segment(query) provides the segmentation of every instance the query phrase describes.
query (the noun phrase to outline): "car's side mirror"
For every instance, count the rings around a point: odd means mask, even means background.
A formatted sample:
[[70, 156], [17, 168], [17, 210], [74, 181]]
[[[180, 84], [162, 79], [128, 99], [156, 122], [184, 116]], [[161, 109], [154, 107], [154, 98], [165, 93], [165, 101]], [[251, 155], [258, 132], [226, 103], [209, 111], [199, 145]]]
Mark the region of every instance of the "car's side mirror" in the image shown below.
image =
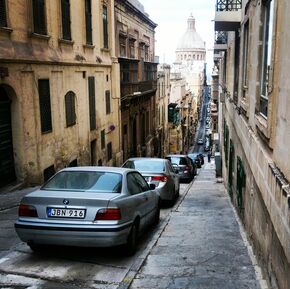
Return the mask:
[[150, 190], [154, 190], [156, 187], [156, 185], [151, 183], [150, 185], [149, 183], [149, 186]]

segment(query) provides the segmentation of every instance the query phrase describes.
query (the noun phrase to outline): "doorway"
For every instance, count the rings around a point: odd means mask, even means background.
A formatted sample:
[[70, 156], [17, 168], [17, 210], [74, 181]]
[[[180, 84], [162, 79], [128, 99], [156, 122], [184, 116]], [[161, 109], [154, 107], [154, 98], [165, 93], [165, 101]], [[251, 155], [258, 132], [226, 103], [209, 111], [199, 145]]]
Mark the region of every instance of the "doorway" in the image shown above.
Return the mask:
[[11, 119], [11, 102], [6, 91], [3, 86], [0, 86], [0, 188], [11, 183], [16, 180], [16, 176], [15, 172], [13, 150], [12, 130]]

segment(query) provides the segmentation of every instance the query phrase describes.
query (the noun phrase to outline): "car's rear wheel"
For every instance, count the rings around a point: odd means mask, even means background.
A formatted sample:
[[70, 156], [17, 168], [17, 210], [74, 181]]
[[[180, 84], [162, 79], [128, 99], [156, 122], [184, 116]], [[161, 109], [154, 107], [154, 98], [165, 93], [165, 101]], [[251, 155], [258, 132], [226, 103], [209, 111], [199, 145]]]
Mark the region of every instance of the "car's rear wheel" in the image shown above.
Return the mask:
[[137, 247], [138, 231], [138, 227], [139, 227], [137, 222], [135, 221], [132, 226], [129, 234], [125, 248], [126, 248], [126, 254], [129, 256], [131, 256], [135, 254]]

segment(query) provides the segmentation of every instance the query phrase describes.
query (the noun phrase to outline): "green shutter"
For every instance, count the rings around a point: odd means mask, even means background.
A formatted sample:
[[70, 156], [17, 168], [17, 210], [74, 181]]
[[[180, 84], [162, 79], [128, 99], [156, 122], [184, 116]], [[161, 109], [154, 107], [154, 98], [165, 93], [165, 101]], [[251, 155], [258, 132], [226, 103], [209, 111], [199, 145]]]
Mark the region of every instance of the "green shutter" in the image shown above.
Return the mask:
[[6, 12], [7, 14], [6, 9], [6, 1], [4, 0], [0, 0], [0, 27], [7, 27], [7, 17]]

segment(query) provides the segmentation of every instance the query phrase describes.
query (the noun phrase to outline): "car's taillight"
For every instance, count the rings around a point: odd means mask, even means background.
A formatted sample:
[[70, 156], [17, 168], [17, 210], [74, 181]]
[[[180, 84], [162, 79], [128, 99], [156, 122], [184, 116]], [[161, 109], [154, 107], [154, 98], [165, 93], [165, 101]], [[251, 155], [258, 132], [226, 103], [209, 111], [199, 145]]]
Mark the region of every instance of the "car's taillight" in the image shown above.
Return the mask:
[[152, 176], [151, 181], [168, 182], [166, 181], [168, 181], [168, 177], [166, 176]]
[[38, 217], [37, 211], [35, 207], [33, 206], [24, 204], [20, 204], [18, 212], [18, 215], [22, 217]]
[[185, 166], [185, 171], [188, 171], [189, 170], [189, 166]]
[[96, 215], [95, 220], [120, 220], [121, 218], [121, 213], [119, 208], [102, 208], [104, 209], [99, 209]]

